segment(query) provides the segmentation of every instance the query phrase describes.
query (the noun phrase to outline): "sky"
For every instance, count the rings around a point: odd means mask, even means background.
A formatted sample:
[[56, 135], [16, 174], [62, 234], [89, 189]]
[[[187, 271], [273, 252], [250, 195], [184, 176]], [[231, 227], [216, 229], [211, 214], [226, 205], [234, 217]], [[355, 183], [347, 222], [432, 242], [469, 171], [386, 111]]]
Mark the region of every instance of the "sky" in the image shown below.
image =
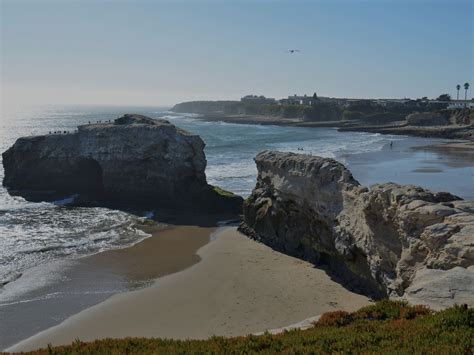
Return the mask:
[[[456, 96], [455, 85], [469, 82], [474, 90], [474, 0], [405, 0], [223, 1], [74, 0], [49, 1], [1, 0], [1, 104], [100, 104], [165, 106], [188, 100], [238, 99], [245, 94], [256, 94], [279, 98], [295, 94], [313, 94], [334, 97], [371, 98], [436, 97], [444, 92]], [[287, 49], [299, 49], [300, 53], [288, 54]]]

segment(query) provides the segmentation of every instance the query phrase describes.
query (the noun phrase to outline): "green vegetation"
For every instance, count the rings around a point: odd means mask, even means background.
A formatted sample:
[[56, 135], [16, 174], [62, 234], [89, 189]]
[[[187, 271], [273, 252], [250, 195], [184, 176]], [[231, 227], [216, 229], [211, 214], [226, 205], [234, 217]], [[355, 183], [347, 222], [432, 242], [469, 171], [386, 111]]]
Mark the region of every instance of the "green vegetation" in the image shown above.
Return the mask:
[[474, 309], [458, 306], [439, 312], [433, 312], [422, 306], [410, 306], [405, 303], [385, 300], [351, 313], [339, 311], [324, 314], [313, 328], [305, 330], [294, 330], [275, 335], [267, 334], [256, 336], [236, 337], [232, 338], [214, 337], [207, 340], [190, 340], [184, 341], [138, 338], [118, 339], [108, 339], [86, 343], [78, 340], [69, 346], [53, 347], [36, 352], [38, 354], [115, 354], [210, 353], [220, 354], [233, 353], [341, 353], [352, 352], [361, 353], [460, 353], [471, 354], [474, 350]]
[[343, 113], [343, 120], [348, 120], [346, 121], [353, 120], [358, 120], [363, 118], [364, 116], [364, 114], [358, 111], [353, 111], [345, 110]]
[[234, 197], [237, 196], [233, 193], [229, 191], [223, 189], [217, 186], [212, 186], [213, 190], [217, 193], [222, 196], [229, 197]]
[[304, 112], [307, 106], [305, 105], [286, 104], [281, 106], [280, 111], [280, 116], [284, 117], [285, 118], [301, 118], [304, 116]]
[[441, 95], [435, 100], [440, 101], [451, 101], [451, 96], [448, 94], [443, 94]]

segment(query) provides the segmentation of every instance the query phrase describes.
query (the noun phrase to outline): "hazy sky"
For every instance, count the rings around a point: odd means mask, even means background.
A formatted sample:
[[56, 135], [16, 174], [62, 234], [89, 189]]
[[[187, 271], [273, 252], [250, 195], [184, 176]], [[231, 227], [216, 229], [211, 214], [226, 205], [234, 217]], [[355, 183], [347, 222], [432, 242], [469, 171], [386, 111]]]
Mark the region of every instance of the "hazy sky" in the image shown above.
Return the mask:
[[[355, 1], [144, 1], [43, 1], [1, 0], [1, 84], [3, 104], [16, 103], [69, 103], [167, 105], [186, 100], [209, 99], [238, 99], [243, 95], [252, 93], [275, 97], [316, 92], [323, 96], [352, 97], [433, 97], [446, 92], [455, 95], [455, 85], [469, 81], [474, 89], [474, 17], [473, 0], [419, 0], [405, 1], [389, 0]], [[300, 49], [301, 53], [290, 55], [284, 51], [290, 48]]]

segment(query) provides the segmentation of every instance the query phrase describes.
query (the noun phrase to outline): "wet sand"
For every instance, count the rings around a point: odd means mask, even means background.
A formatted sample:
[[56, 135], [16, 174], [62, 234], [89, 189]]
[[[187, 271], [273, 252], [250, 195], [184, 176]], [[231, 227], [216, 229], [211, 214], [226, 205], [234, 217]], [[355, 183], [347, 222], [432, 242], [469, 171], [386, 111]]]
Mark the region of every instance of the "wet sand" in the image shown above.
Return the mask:
[[348, 154], [343, 156], [344, 162], [358, 181], [365, 186], [370, 186], [377, 183], [395, 182], [401, 184], [414, 184], [433, 191], [446, 191], [466, 199], [474, 199], [474, 190], [472, 183], [474, 176], [474, 143], [467, 141], [452, 141], [441, 139], [430, 139], [414, 137], [408, 137], [401, 140], [394, 139], [392, 147], [388, 144], [380, 151], [355, 154]]
[[57, 281], [28, 293], [18, 300], [9, 304], [0, 304], [0, 350], [12, 345], [39, 332], [56, 325], [74, 314], [103, 301], [115, 294], [149, 286], [156, 278], [183, 270], [199, 262], [201, 259], [196, 253], [199, 248], [208, 243], [215, 228], [187, 226], [162, 227], [158, 226], [146, 229], [152, 236], [129, 248], [113, 250], [74, 260], [62, 261], [56, 265], [45, 265], [22, 277], [31, 279], [49, 273], [58, 274]]
[[415, 151], [420, 151], [433, 152], [438, 154], [446, 165], [453, 168], [464, 167], [470, 167], [474, 166], [474, 141], [465, 141], [461, 140], [457, 141], [453, 140], [454, 141], [447, 141], [442, 143], [422, 146], [414, 148]]
[[98, 269], [122, 275], [130, 284], [133, 288], [134, 283], [153, 280], [164, 275], [171, 274], [187, 268], [200, 261], [201, 259], [196, 253], [198, 249], [209, 242], [210, 236], [215, 230], [215, 228], [206, 228], [191, 226], [174, 226], [152, 232], [152, 237], [146, 239], [130, 248], [111, 250], [82, 259], [82, 264], [94, 269]]
[[51, 343], [55, 345], [71, 343], [77, 338], [84, 341], [110, 337], [115, 338], [130, 337], [160, 337], [180, 339], [192, 338], [201, 339], [214, 335], [233, 336], [260, 332], [267, 329], [280, 328], [335, 309], [354, 310], [370, 303], [367, 297], [352, 293], [330, 279], [326, 273], [303, 261], [277, 252], [240, 234], [234, 226], [221, 229], [215, 240], [198, 250], [198, 254], [203, 260], [186, 270], [160, 278], [151, 286], [140, 290], [115, 295], [103, 302], [71, 317], [59, 325], [36, 335], [7, 350], [13, 351], [37, 349]]

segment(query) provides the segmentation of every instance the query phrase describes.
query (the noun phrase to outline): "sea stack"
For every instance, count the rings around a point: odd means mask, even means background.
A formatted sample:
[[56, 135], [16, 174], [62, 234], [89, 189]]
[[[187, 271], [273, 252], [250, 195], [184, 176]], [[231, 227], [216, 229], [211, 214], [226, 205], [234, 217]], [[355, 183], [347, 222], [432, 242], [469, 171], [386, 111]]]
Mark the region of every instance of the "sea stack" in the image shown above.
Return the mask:
[[257, 155], [258, 180], [252, 194], [244, 203], [244, 221], [239, 229], [244, 233], [276, 249], [321, 265], [326, 265], [333, 276], [343, 281], [348, 287], [376, 297], [404, 298], [413, 303], [421, 303], [437, 309], [463, 303], [473, 306], [474, 278], [474, 201], [466, 201], [448, 193], [435, 193], [416, 186], [390, 183], [375, 185], [369, 188], [361, 186], [344, 166], [335, 160], [300, 154], [265, 151]]
[[127, 114], [111, 122], [83, 125], [78, 127], [78, 132], [67, 134], [52, 134], [19, 138], [3, 155], [3, 162], [5, 173], [3, 184], [12, 195], [18, 195], [33, 201], [50, 201], [75, 195], [78, 204], [111, 205], [154, 208], [169, 207], [196, 209], [201, 211], [239, 213], [242, 202], [241, 198], [207, 184], [205, 173], [206, 161], [204, 150], [205, 144], [199, 136], [182, 130], [165, 120], [157, 120], [144, 116], [133, 114]]

